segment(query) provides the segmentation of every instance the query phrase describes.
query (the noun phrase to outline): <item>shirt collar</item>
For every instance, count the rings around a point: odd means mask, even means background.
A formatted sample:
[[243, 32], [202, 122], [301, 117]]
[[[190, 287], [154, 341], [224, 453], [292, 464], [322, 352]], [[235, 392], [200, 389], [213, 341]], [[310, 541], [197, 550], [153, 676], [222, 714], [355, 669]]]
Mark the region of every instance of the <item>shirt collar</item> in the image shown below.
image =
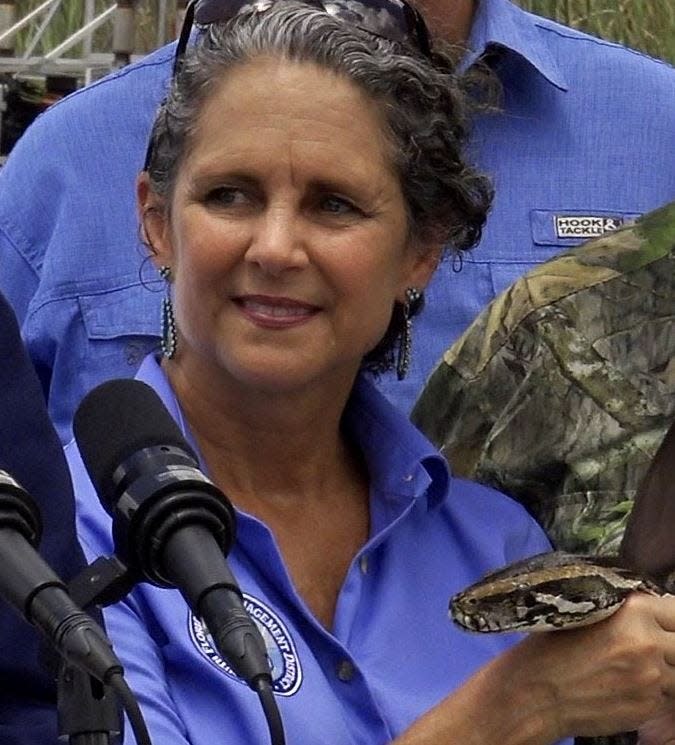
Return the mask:
[[195, 444], [191, 434], [184, 420], [180, 406], [166, 375], [162, 369], [157, 358], [154, 353], [147, 355], [141, 364], [137, 373], [136, 378], [145, 382], [151, 386], [159, 396], [167, 410], [179, 426], [183, 434], [188, 440], [190, 445], [194, 448]]
[[567, 83], [550, 47], [544, 43], [540, 30], [540, 19], [518, 7], [508, 0], [478, 0], [478, 6], [467, 45], [469, 49], [462, 66], [466, 69], [491, 47], [505, 49], [522, 57], [551, 84], [564, 91], [568, 89]]
[[[426, 497], [430, 509], [440, 504], [447, 495], [450, 477], [446, 461], [410, 421], [384, 397], [364, 375], [358, 377], [345, 410], [343, 425], [359, 447], [369, 472], [373, 492], [391, 498], [409, 500]], [[145, 358], [136, 376], [153, 387], [195, 451], [200, 452], [182, 415], [180, 407], [166, 376], [152, 353]]]
[[446, 461], [405, 415], [392, 405], [365, 375], [360, 375], [357, 379], [344, 413], [343, 424], [360, 449], [369, 472], [372, 492], [394, 499], [400, 498], [406, 500], [426, 498], [430, 509], [441, 503], [448, 493], [450, 476]]

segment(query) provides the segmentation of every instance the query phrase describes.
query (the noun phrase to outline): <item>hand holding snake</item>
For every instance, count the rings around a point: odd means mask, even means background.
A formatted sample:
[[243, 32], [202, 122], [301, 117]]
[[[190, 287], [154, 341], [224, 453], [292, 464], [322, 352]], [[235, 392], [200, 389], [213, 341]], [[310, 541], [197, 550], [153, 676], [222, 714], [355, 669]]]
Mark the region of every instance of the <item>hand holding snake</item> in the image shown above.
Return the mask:
[[[569, 735], [593, 736], [637, 729], [646, 722], [672, 721], [671, 710], [675, 708], [675, 597], [666, 595], [664, 585], [615, 565], [611, 561], [552, 552], [528, 559], [491, 574], [454, 597], [451, 603], [451, 615], [456, 623], [473, 631], [482, 632], [567, 630], [559, 634], [533, 634], [510, 652], [516, 675], [536, 696], [547, 695], [558, 719], [550, 741]], [[672, 742], [663, 723], [658, 734], [654, 735], [655, 724], [643, 730], [655, 745]]]

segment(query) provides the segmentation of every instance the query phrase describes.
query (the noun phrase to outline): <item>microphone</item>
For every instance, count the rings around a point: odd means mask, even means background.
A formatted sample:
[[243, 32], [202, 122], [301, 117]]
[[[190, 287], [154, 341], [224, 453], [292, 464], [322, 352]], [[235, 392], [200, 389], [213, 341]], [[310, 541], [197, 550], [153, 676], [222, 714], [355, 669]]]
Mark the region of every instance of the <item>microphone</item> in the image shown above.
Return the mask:
[[76, 605], [67, 592], [66, 586], [35, 549], [41, 539], [42, 525], [38, 508], [31, 496], [5, 470], [0, 470], [0, 595], [30, 623], [37, 627], [48, 638], [59, 653], [69, 662], [103, 683], [110, 683], [114, 676], [122, 675], [123, 669], [103, 631], [93, 619]]
[[82, 401], [74, 417], [74, 431], [83, 461], [104, 508], [112, 516], [115, 551], [131, 571], [157, 587], [178, 588], [191, 608], [206, 624], [220, 653], [253, 690], [271, 689], [272, 679], [262, 636], [245, 609], [241, 592], [226, 562], [235, 534], [235, 513], [227, 497], [200, 471], [197, 458], [159, 397], [151, 387], [139, 380], [110, 380], [89, 392]]

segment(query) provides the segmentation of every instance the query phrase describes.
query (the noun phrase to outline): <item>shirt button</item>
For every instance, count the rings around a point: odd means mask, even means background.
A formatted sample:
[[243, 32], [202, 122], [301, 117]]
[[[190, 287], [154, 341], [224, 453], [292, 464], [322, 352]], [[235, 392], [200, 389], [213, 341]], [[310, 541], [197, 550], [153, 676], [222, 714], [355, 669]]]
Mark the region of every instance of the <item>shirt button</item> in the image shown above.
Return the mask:
[[338, 664], [336, 669], [337, 677], [343, 682], [349, 682], [353, 679], [355, 672], [355, 668], [353, 663], [349, 660], [341, 660]]
[[403, 477], [403, 481], [407, 483], [411, 482], [413, 480], [413, 476], [412, 474], [408, 474]]
[[369, 555], [366, 554], [362, 555], [359, 561], [360, 571], [361, 569], [362, 574], [366, 574], [368, 570], [368, 556]]

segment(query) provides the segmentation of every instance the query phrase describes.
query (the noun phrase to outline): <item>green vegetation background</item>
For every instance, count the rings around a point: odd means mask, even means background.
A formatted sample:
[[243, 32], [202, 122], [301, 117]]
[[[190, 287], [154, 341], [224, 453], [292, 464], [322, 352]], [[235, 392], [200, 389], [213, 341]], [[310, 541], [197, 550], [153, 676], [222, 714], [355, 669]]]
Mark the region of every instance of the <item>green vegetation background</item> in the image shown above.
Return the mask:
[[[655, 57], [660, 57], [675, 65], [675, 0], [514, 0], [527, 10], [551, 18], [609, 40], [620, 42]], [[82, 25], [84, 0], [63, 0], [49, 27], [45, 39], [47, 49], [52, 48]], [[156, 46], [158, 6], [157, 0], [137, 0], [137, 48], [139, 52], [148, 51]], [[94, 46], [102, 50], [109, 48], [111, 31], [108, 24], [107, 28], [97, 31]], [[17, 0], [19, 18], [43, 0]], [[94, 0], [95, 12], [100, 13], [110, 4], [110, 0]], [[172, 25], [175, 14], [175, 0], [168, 7], [168, 24]], [[174, 29], [168, 28], [166, 37], [172, 37]], [[21, 48], [22, 40], [18, 39], [18, 52]]]
[[655, 57], [662, 58], [675, 65], [675, 0], [515, 0], [524, 8], [534, 13], [556, 19], [562, 23], [575, 27], [605, 39], [619, 42]]

